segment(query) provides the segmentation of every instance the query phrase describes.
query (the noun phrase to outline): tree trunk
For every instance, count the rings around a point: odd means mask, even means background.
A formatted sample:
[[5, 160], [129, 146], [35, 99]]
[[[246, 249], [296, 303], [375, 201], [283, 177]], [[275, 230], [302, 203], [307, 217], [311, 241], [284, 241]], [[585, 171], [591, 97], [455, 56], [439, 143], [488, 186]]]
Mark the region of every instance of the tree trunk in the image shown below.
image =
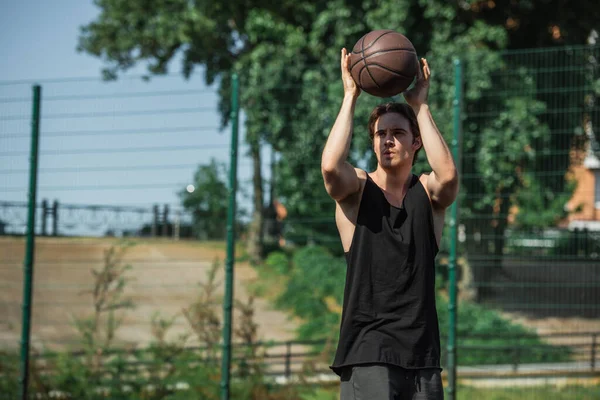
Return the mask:
[[251, 262], [258, 262], [262, 260], [263, 252], [263, 237], [264, 205], [263, 183], [261, 169], [261, 163], [260, 146], [258, 141], [250, 141], [250, 152], [253, 164], [253, 194], [252, 219], [249, 227], [248, 244], [247, 249]]

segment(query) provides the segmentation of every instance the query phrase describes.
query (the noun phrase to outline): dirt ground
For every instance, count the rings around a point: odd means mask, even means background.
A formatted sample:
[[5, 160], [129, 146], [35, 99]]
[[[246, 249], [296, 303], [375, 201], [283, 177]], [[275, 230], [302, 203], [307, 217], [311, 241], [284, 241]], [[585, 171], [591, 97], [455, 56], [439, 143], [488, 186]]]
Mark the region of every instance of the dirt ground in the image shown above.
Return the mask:
[[[144, 346], [153, 339], [151, 324], [152, 314], [158, 313], [165, 318], [176, 318], [168, 337], [174, 338], [179, 334], [191, 332], [190, 325], [182, 314], [182, 309], [189, 306], [200, 293], [199, 283], [207, 281], [207, 274], [216, 258], [224, 265], [225, 253], [223, 244], [209, 244], [194, 242], [143, 239], [128, 250], [123, 261], [133, 267], [126, 275], [129, 280], [124, 294], [134, 302], [135, 309], [123, 311], [124, 321], [116, 333], [116, 341], [122, 345]], [[73, 318], [93, 315], [93, 297], [90, 292], [94, 282], [92, 269], [100, 270], [104, 263], [104, 250], [118, 243], [118, 239], [98, 238], [36, 238], [32, 324], [32, 343], [37, 347], [58, 349], [77, 345], [80, 336], [73, 325]], [[23, 285], [24, 238], [1, 237], [0, 245], [0, 348], [16, 348], [19, 344], [21, 329], [21, 309]], [[258, 326], [258, 340], [284, 341], [293, 339], [295, 326], [284, 313], [275, 310], [264, 300], [255, 298], [255, 321]], [[235, 263], [234, 297], [246, 304], [248, 297], [247, 284], [256, 278], [255, 270], [245, 263]], [[219, 293], [223, 294], [224, 270], [222, 266], [217, 275]], [[222, 316], [222, 304], [215, 305], [217, 314]]]
[[[125, 311], [123, 324], [116, 333], [116, 341], [122, 345], [144, 346], [153, 339], [151, 324], [152, 314], [158, 313], [165, 318], [176, 318], [169, 337], [191, 332], [189, 324], [182, 314], [182, 310], [193, 302], [200, 291], [198, 284], [207, 280], [207, 274], [216, 258], [224, 264], [225, 252], [223, 243], [210, 244], [198, 242], [142, 239], [126, 253], [124, 261], [133, 268], [126, 274], [130, 280], [124, 293], [135, 303], [135, 309]], [[90, 292], [94, 282], [92, 269], [102, 269], [105, 250], [118, 243], [118, 239], [102, 238], [36, 238], [32, 327], [32, 343], [39, 348], [44, 347], [56, 349], [77, 345], [80, 336], [73, 326], [73, 318], [93, 315], [93, 298]], [[0, 237], [0, 348], [18, 348], [20, 339], [22, 317], [24, 238]], [[258, 340], [275, 341], [293, 340], [296, 326], [289, 316], [272, 308], [265, 299], [254, 299]], [[504, 313], [507, 318], [536, 330], [540, 334], [575, 332], [600, 332], [600, 320], [579, 318], [551, 318], [535, 319], [516, 314]], [[235, 263], [235, 298], [247, 304], [248, 284], [258, 278], [255, 270], [245, 263]], [[548, 340], [558, 345], [591, 340], [591, 335], [582, 340], [575, 337], [562, 336]], [[220, 267], [217, 277], [221, 294], [223, 292], [224, 268]], [[222, 307], [220, 302], [216, 307], [217, 314], [222, 316]]]

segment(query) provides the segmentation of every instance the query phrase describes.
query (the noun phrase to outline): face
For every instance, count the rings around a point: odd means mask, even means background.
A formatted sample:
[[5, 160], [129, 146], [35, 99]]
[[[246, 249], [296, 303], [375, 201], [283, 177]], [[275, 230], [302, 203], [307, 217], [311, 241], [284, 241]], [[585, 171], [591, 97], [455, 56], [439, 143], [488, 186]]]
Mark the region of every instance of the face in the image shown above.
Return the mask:
[[379, 117], [374, 126], [374, 135], [373, 142], [374, 150], [380, 166], [385, 169], [392, 168], [408, 164], [412, 165], [413, 158], [415, 153], [421, 146], [421, 141], [420, 137], [414, 138], [410, 125], [409, 120], [399, 113], [389, 112]]

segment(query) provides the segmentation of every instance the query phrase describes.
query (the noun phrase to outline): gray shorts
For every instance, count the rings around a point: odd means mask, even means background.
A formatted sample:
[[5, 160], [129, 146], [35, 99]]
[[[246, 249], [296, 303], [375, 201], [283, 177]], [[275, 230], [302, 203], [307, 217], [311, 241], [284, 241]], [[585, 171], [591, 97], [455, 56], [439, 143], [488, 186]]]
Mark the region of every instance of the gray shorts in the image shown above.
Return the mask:
[[341, 374], [340, 400], [443, 400], [444, 395], [440, 369], [406, 369], [391, 365], [368, 365], [347, 366]]

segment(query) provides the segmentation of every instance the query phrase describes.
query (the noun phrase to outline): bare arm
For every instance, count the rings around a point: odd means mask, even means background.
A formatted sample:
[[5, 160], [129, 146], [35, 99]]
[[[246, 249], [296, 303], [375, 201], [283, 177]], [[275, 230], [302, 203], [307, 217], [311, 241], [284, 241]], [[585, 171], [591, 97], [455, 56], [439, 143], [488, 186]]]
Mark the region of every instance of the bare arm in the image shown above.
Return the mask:
[[427, 97], [429, 85], [430, 71], [426, 60], [422, 58], [423, 64], [423, 70], [419, 74], [417, 83], [413, 89], [405, 93], [405, 98], [416, 114], [421, 134], [422, 143], [429, 163], [433, 171], [428, 176], [426, 188], [433, 204], [440, 209], [445, 209], [453, 203], [458, 193], [459, 182], [457, 169], [451, 153], [432, 116], [427, 103]]
[[346, 53], [346, 49], [342, 49], [341, 65], [343, 84], [344, 82], [344, 98], [339, 113], [331, 130], [322, 154], [321, 169], [326, 189], [329, 195], [336, 201], [340, 201], [352, 194], [358, 192], [360, 188], [360, 183], [355, 168], [346, 161], [348, 157], [351, 141], [353, 129], [353, 119], [356, 100], [360, 94], [360, 90], [357, 86], [349, 72], [349, 60], [350, 56]]
[[458, 175], [456, 167], [450, 151], [446, 143], [438, 129], [427, 105], [422, 105], [417, 114], [417, 119], [420, 127], [423, 144], [428, 161], [432, 169], [427, 181], [427, 189], [433, 202], [440, 208], [448, 208], [456, 198], [458, 191]]

